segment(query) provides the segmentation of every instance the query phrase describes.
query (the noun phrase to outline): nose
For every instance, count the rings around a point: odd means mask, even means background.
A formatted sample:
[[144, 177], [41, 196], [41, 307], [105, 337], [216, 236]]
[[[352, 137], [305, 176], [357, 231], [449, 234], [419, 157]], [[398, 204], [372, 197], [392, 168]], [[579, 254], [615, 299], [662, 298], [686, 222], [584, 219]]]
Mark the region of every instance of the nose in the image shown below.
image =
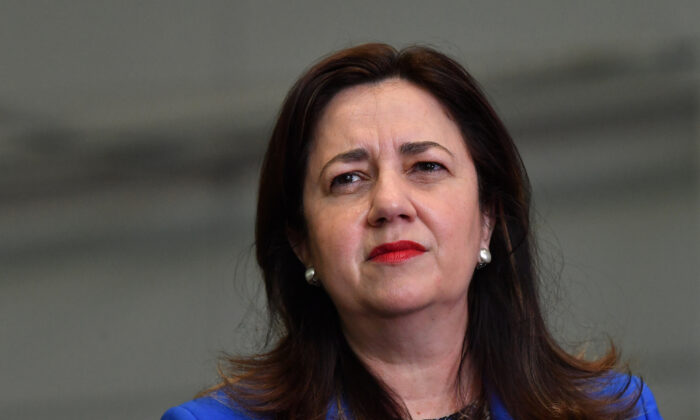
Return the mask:
[[400, 174], [392, 173], [381, 174], [373, 187], [370, 208], [368, 214], [368, 223], [372, 226], [376, 227], [399, 220], [412, 221], [416, 216], [416, 210], [411, 200], [410, 186], [406, 185], [405, 180], [402, 180]]

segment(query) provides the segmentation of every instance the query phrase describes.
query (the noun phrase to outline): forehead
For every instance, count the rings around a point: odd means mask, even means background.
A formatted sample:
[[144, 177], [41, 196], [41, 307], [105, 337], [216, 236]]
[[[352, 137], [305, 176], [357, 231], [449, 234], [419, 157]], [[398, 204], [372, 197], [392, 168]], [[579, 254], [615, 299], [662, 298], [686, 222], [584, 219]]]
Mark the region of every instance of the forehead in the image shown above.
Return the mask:
[[407, 81], [399, 79], [389, 79], [378, 83], [355, 86], [343, 90], [333, 97], [324, 110], [318, 122], [311, 150], [312, 156], [320, 154], [324, 157], [355, 147], [366, 147], [370, 152], [389, 147], [394, 148], [405, 142], [422, 141], [435, 141], [450, 149], [461, 148], [466, 149], [459, 128], [449, 116], [442, 104], [431, 94]]
[[363, 84], [347, 88], [336, 94], [327, 105], [322, 118], [331, 119], [335, 117], [350, 118], [361, 118], [378, 114], [384, 114], [388, 112], [410, 112], [414, 114], [428, 114], [441, 111], [442, 107], [435, 97], [423, 89], [403, 79], [393, 78], [376, 83]]

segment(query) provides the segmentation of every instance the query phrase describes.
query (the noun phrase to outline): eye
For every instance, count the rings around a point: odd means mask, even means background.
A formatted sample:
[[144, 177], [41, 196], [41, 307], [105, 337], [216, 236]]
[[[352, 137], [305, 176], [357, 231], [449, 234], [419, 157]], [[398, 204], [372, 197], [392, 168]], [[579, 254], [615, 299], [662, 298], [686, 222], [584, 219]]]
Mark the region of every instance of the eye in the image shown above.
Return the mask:
[[352, 184], [361, 180], [360, 175], [354, 172], [347, 172], [349, 173], [344, 173], [333, 178], [331, 182], [331, 189], [337, 188], [341, 188]]
[[414, 165], [414, 170], [416, 170], [422, 172], [434, 172], [446, 169], [445, 166], [439, 163], [435, 162], [425, 161], [427, 162], [419, 162]]

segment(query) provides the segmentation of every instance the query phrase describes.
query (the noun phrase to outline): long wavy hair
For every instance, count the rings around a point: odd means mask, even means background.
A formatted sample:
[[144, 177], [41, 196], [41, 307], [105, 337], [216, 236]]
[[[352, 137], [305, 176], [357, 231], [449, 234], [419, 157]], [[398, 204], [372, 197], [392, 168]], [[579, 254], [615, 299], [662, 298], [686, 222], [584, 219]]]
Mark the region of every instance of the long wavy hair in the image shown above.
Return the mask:
[[599, 392], [619, 363], [614, 346], [599, 360], [589, 361], [566, 353], [549, 334], [540, 307], [532, 232], [530, 226], [530, 188], [526, 172], [512, 138], [473, 78], [454, 60], [428, 47], [412, 47], [399, 51], [385, 44], [366, 44], [336, 52], [309, 68], [290, 90], [282, 106], [263, 161], [260, 178], [255, 236], [256, 256], [264, 278], [273, 344], [262, 353], [251, 357], [228, 357], [220, 369], [222, 382], [214, 389], [224, 390], [241, 408], [277, 419], [324, 419], [330, 403], [339, 399], [354, 419], [390, 419], [411, 418], [401, 400], [355, 356], [342, 334], [336, 308], [323, 288], [310, 286], [304, 281], [305, 268], [294, 254], [290, 238], [307, 236], [301, 193], [311, 141], [320, 115], [331, 99], [343, 89], [362, 84], [376, 83], [389, 78], [401, 78], [427, 91], [439, 100], [461, 131], [478, 176], [480, 204], [496, 221], [490, 244], [493, 260], [485, 268], [475, 271], [468, 290], [468, 326], [463, 345], [462, 364], [468, 358], [481, 384], [479, 403], [483, 406], [490, 395], [498, 395], [511, 416], [518, 419], [622, 418], [632, 413], [636, 399], [624, 397], [630, 382], [612, 395]]

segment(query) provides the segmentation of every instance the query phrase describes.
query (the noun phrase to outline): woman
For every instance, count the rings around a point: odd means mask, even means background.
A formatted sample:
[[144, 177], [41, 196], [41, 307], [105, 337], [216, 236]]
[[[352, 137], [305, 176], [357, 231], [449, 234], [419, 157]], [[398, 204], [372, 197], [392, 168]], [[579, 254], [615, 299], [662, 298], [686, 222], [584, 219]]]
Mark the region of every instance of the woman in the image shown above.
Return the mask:
[[269, 144], [261, 172], [256, 231], [257, 258], [265, 280], [272, 330], [279, 338], [269, 352], [254, 357], [229, 359], [220, 384], [198, 399], [167, 411], [163, 419], [241, 419], [256, 418], [307, 419], [468, 418], [473, 419], [660, 418], [652, 394], [639, 379], [614, 371], [618, 361], [614, 348], [600, 360], [586, 361], [564, 352], [548, 333], [540, 310], [529, 218], [529, 187], [525, 170], [509, 134], [469, 74], [455, 61], [429, 48], [415, 47], [399, 51], [383, 44], [368, 44], [337, 52], [309, 69], [294, 85], [284, 103]]

